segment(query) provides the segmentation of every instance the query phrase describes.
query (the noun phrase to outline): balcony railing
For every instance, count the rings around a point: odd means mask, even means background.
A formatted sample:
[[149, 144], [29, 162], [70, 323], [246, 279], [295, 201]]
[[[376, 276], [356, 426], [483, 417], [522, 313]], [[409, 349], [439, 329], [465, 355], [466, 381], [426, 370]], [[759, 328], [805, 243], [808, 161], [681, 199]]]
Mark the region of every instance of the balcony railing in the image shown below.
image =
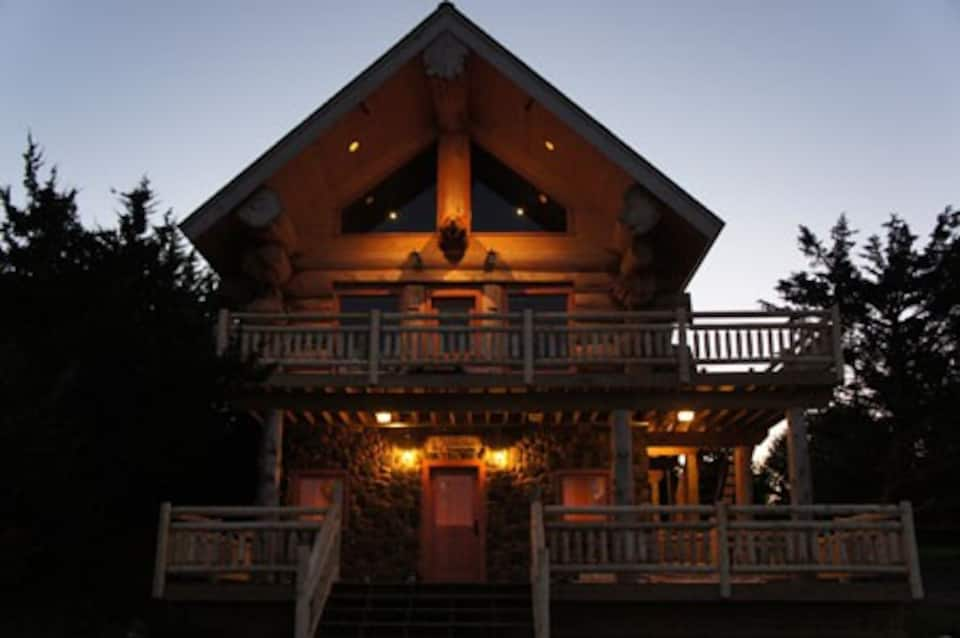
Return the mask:
[[906, 501], [897, 506], [853, 505], [831, 506], [730, 506], [726, 505], [573, 507], [532, 505], [531, 517], [533, 545], [532, 564], [545, 565], [554, 579], [596, 580], [597, 576], [627, 575], [650, 582], [716, 582], [722, 597], [731, 597], [731, 586], [737, 583], [757, 583], [805, 574], [841, 581], [869, 578], [898, 579], [908, 585], [913, 598], [923, 598], [911, 506]]
[[314, 636], [333, 583], [339, 579], [342, 517], [341, 491], [335, 488], [331, 506], [318, 508], [290, 507], [173, 507], [168, 502], [162, 505], [159, 520], [153, 590], [153, 597], [164, 598], [170, 581], [179, 584], [201, 581], [226, 581], [241, 585], [260, 584], [287, 585], [295, 602], [295, 638]]
[[696, 375], [723, 372], [775, 373], [789, 370], [824, 373], [832, 380], [842, 376], [839, 323], [836, 312], [687, 312], [681, 309], [673, 311], [589, 313], [472, 313], [468, 314], [388, 313], [290, 314], [236, 313], [222, 311], [218, 325], [218, 349], [288, 371], [333, 375], [362, 375], [373, 385], [384, 375], [435, 371], [503, 374], [531, 384], [542, 374], [585, 372], [631, 374], [644, 368], [675, 372], [683, 383]]

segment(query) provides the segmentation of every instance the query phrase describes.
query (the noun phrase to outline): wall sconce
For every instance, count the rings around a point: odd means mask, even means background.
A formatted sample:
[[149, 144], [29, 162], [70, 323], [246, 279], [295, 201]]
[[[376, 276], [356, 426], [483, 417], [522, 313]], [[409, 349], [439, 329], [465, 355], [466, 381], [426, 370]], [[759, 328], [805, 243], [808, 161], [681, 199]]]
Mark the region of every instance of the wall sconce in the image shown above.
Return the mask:
[[409, 257], [412, 268], [419, 271], [423, 269], [423, 263], [421, 255], [418, 251], [411, 251]]
[[420, 455], [418, 449], [408, 448], [394, 448], [393, 459], [394, 466], [403, 470], [411, 470], [416, 468], [418, 464]]
[[497, 264], [498, 254], [493, 250], [489, 250], [486, 255], [483, 267], [485, 271], [489, 272], [494, 270]]
[[486, 456], [487, 463], [493, 468], [499, 470], [505, 470], [509, 468], [511, 464], [511, 454], [509, 448], [502, 448], [500, 449], [491, 449]]

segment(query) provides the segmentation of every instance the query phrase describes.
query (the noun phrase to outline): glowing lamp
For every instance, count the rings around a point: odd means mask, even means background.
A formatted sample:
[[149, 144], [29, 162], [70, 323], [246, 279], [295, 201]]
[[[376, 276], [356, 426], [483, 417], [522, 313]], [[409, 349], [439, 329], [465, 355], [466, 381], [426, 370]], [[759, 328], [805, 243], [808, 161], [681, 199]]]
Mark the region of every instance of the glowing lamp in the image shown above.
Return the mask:
[[349, 153], [354, 153], [358, 151], [360, 147], [360, 142], [357, 140], [353, 140], [349, 143], [348, 148]]
[[544, 141], [544, 145], [546, 149], [547, 150], [551, 152], [555, 150], [555, 145], [550, 139]]
[[411, 469], [416, 466], [418, 455], [416, 449], [403, 449], [398, 451], [397, 456], [397, 464], [402, 468], [407, 469]]
[[509, 454], [507, 449], [498, 449], [490, 451], [489, 461], [492, 466], [498, 469], [506, 469], [509, 463]]
[[389, 424], [392, 420], [392, 413], [385, 411], [379, 411], [375, 413], [375, 418], [378, 424], [383, 425]]
[[388, 212], [388, 218], [391, 220], [397, 220], [398, 218], [398, 212], [394, 210], [392, 210]]
[[523, 216], [525, 213], [524, 209], [522, 207], [518, 207], [516, 210], [516, 214], [519, 216]]
[[688, 423], [693, 421], [696, 413], [692, 410], [679, 410], [677, 413], [677, 420], [680, 422]]

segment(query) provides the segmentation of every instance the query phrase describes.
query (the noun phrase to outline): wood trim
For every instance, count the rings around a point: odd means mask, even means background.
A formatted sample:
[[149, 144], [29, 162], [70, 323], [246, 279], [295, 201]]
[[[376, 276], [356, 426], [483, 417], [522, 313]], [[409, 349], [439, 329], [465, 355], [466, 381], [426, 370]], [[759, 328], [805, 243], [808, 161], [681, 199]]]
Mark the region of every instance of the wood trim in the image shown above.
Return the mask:
[[424, 549], [433, 546], [433, 527], [430, 523], [433, 517], [433, 498], [430, 478], [433, 468], [477, 468], [477, 494], [480, 546], [481, 577], [480, 582], [486, 582], [486, 563], [487, 553], [486, 548], [487, 522], [486, 499], [486, 463], [481, 459], [457, 460], [438, 460], [423, 460], [421, 464], [421, 486], [422, 490], [420, 528], [420, 552], [418, 562], [418, 569], [421, 580], [430, 581], [429, 576], [432, 572], [431, 554]]

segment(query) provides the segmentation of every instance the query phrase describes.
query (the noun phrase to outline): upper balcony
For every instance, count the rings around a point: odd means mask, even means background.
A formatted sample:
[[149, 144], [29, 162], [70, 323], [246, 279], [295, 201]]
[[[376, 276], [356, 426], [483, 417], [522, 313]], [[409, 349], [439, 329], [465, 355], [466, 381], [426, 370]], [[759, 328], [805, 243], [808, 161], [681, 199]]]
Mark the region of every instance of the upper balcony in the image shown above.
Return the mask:
[[675, 311], [541, 313], [537, 312], [448, 314], [410, 313], [269, 314], [220, 312], [217, 348], [274, 369], [269, 385], [384, 388], [437, 387], [452, 388], [529, 387], [563, 389], [620, 388], [682, 388], [760, 386], [833, 386], [842, 379], [843, 366], [838, 312], [689, 312], [682, 307]]

